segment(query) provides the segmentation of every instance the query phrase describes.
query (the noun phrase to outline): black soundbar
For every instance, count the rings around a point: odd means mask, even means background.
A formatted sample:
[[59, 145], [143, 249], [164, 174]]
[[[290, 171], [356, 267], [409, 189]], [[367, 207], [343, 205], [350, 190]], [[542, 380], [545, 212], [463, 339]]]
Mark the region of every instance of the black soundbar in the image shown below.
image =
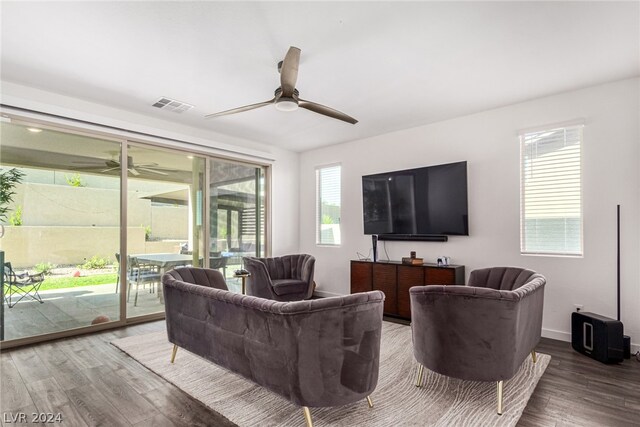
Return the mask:
[[444, 242], [448, 241], [448, 236], [444, 235], [430, 235], [408, 234], [378, 234], [378, 240], [387, 241], [419, 241], [440, 242]]

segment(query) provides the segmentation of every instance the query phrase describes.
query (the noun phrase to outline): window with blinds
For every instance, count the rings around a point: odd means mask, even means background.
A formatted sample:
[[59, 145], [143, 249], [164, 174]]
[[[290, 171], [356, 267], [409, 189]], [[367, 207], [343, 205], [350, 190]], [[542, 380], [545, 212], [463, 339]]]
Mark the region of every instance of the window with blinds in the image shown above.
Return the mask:
[[520, 134], [521, 161], [521, 254], [528, 254], [583, 256], [583, 230], [581, 176], [581, 146], [583, 125]]
[[341, 165], [332, 165], [330, 166], [316, 168], [316, 244], [321, 245], [341, 245], [340, 221], [341, 213]]

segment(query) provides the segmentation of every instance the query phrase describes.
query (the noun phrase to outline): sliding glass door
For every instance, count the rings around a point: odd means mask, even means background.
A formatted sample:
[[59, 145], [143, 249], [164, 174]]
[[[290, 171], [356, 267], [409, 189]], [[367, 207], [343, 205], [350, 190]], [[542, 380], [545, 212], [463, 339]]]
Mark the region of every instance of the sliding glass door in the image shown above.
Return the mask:
[[161, 278], [164, 273], [173, 268], [186, 265], [203, 266], [203, 208], [204, 158], [187, 153], [131, 144], [128, 146], [127, 214], [127, 317], [135, 317], [164, 311]]
[[143, 320], [161, 318], [165, 310], [161, 281], [163, 274], [173, 268], [190, 265], [218, 269], [224, 274], [230, 289], [239, 292], [241, 286], [233, 271], [242, 267], [244, 256], [265, 256], [265, 167], [131, 141], [121, 138], [98, 137], [91, 133], [4, 119], [0, 123], [0, 195], [0, 248], [5, 260], [0, 310], [0, 340], [9, 346], [34, 342], [127, 323], [128, 319]]
[[212, 159], [209, 162], [209, 205], [210, 227], [210, 256], [209, 260], [211, 268], [220, 269], [225, 276], [230, 289], [239, 291], [241, 285], [239, 280], [234, 277], [234, 270], [242, 268], [242, 258], [246, 256], [265, 256], [265, 167]]
[[0, 238], [0, 249], [5, 252], [5, 264], [1, 319], [5, 340], [19, 339], [120, 320], [120, 304], [116, 255], [120, 246], [120, 193], [121, 177], [117, 166], [121, 146], [120, 142], [28, 125], [4, 122], [0, 123], [0, 173], [2, 177], [2, 193], [12, 195], [12, 202], [2, 204], [3, 214], [0, 219], [4, 230], [4, 237]]

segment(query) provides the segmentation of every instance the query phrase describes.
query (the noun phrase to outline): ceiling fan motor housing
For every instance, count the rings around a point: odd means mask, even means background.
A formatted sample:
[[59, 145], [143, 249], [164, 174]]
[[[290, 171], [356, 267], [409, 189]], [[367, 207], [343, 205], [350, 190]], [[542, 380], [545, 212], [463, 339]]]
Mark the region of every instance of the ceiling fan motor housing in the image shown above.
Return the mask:
[[283, 89], [280, 87], [275, 90], [274, 94], [276, 99], [275, 103], [275, 107], [280, 111], [294, 111], [298, 109], [298, 101], [299, 91], [295, 88], [291, 97], [282, 96]]
[[[283, 91], [281, 87], [279, 87], [274, 91], [274, 95], [276, 99], [277, 99], [281, 98], [282, 94]], [[295, 88], [292, 97], [294, 99], [297, 101], [299, 96], [299, 91], [296, 89]]]

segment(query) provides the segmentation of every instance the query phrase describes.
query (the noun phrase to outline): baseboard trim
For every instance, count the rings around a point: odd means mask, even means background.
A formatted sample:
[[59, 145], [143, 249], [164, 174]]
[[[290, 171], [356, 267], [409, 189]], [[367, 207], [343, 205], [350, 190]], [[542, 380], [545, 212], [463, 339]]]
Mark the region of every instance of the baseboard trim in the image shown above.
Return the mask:
[[[542, 328], [542, 337], [558, 340], [566, 342], [571, 342], [571, 333], [566, 332]], [[634, 354], [640, 350], [640, 344], [632, 343], [631, 346], [631, 353]]]
[[567, 342], [571, 342], [571, 334], [567, 332], [560, 331], [549, 329], [543, 328], [542, 331], [542, 337], [558, 340]]

